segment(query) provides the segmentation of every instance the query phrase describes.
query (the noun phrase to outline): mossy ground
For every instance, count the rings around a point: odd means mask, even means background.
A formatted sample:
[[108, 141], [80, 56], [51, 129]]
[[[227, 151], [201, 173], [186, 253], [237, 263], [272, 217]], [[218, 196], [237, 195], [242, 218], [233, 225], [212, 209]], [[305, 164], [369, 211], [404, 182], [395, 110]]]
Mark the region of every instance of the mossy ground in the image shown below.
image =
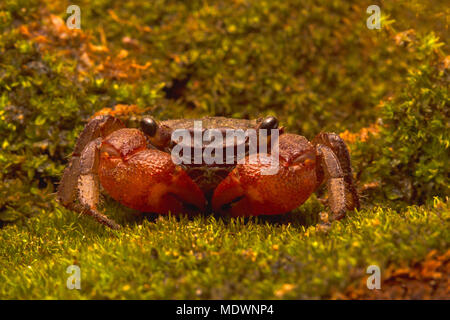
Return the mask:
[[[448, 50], [448, 8], [443, 1], [418, 0], [378, 1], [382, 11], [382, 29], [373, 31], [366, 27], [366, 9], [373, 1], [252, 0], [178, 1], [144, 1], [80, 0], [82, 30], [69, 30], [65, 25], [67, 1], [7, 0], [0, 2], [0, 196], [0, 299], [87, 299], [276, 298], [450, 298], [448, 289], [450, 229], [449, 225], [450, 65]], [[116, 232], [65, 209], [55, 202], [54, 192], [78, 135], [90, 117], [97, 112], [108, 112], [124, 118], [148, 112], [159, 120], [182, 117], [221, 116], [248, 118], [276, 115], [287, 131], [299, 133], [310, 139], [322, 130], [339, 132], [348, 144], [363, 208], [326, 228], [319, 224], [318, 214], [325, 209], [314, 195], [301, 207], [284, 216], [234, 219], [203, 215], [195, 218], [159, 216], [134, 217], [128, 210], [107, 198], [103, 210], [125, 226]], [[367, 266], [378, 265], [381, 270], [383, 295], [376, 295], [365, 287]], [[68, 290], [66, 267], [75, 264], [81, 267], [81, 290]], [[398, 277], [408, 282], [397, 286]]]
[[[332, 224], [329, 230], [316, 225], [308, 226], [294, 217], [309, 213], [299, 211], [280, 222], [273, 219], [223, 219], [211, 216], [193, 218], [160, 216], [152, 221], [145, 219], [126, 219], [120, 206], [109, 206], [108, 213], [123, 219], [125, 227], [117, 232], [108, 229], [89, 218], [60, 208], [14, 225], [8, 225], [0, 233], [0, 294], [1, 298], [64, 299], [222, 299], [341, 298], [344, 290], [351, 285], [356, 286], [367, 278], [366, 270], [369, 265], [379, 265], [382, 277], [386, 276], [385, 270], [405, 266], [405, 262], [423, 260], [430, 251], [446, 252], [450, 238], [450, 212], [448, 202], [435, 201], [433, 207], [409, 207], [401, 211], [379, 208], [352, 213], [348, 218]], [[81, 290], [70, 290], [66, 287], [67, 267], [74, 264], [81, 267]], [[429, 281], [443, 281], [448, 274], [431, 273], [425, 277], [424, 286]], [[415, 298], [436, 298], [431, 293]]]

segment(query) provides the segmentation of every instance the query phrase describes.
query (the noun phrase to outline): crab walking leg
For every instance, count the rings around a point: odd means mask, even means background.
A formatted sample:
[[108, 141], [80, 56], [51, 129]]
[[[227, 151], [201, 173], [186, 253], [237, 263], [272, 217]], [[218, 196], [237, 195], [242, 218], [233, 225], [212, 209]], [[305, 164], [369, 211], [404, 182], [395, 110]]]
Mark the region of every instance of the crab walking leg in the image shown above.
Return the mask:
[[328, 204], [333, 215], [332, 219], [337, 220], [341, 219], [345, 216], [347, 208], [346, 203], [345, 185], [344, 178], [344, 174], [337, 157], [329, 147], [322, 145], [317, 145], [317, 152], [320, 168], [325, 176], [325, 179], [329, 193]]
[[61, 180], [57, 190], [57, 198], [60, 203], [64, 206], [68, 208], [72, 209], [75, 201], [78, 182], [78, 178], [80, 174], [80, 154], [74, 154], [71, 159], [68, 165], [65, 169]]
[[64, 206], [71, 209], [75, 206], [74, 202], [76, 201], [78, 183], [81, 167], [80, 160], [81, 162], [81, 155], [86, 146], [92, 141], [100, 137], [105, 137], [112, 132], [124, 127], [122, 123], [117, 119], [111, 116], [100, 116], [94, 118], [87, 124], [77, 140], [74, 151], [69, 164], [64, 171], [63, 176], [57, 190], [57, 196], [60, 203]]
[[110, 219], [98, 211], [97, 208], [99, 201], [100, 194], [99, 189], [99, 179], [97, 174], [99, 162], [99, 148], [103, 138], [98, 138], [95, 140], [90, 142], [85, 148], [80, 159], [80, 175], [78, 181], [78, 199], [81, 212], [91, 216], [101, 223], [104, 224], [113, 229], [119, 229], [120, 227], [116, 222]]
[[72, 210], [82, 213], [88, 214], [94, 217], [99, 221], [115, 229], [119, 227], [116, 223], [100, 213], [96, 209], [99, 197], [99, 187], [97, 174], [95, 174], [98, 163], [98, 147], [102, 138], [114, 131], [123, 128], [123, 124], [117, 119], [111, 116], [100, 116], [91, 120], [85, 127], [77, 141], [75, 147], [70, 163], [64, 171], [57, 193], [58, 201], [64, 206]]
[[337, 134], [333, 133], [320, 133], [313, 139], [312, 143], [315, 145], [324, 145], [331, 149], [331, 150], [336, 156], [339, 162], [340, 166], [342, 170], [343, 176], [345, 183], [346, 205], [348, 210], [359, 209], [360, 207], [359, 197], [357, 193], [355, 184], [353, 178], [350, 156], [348, 149], [344, 141]]

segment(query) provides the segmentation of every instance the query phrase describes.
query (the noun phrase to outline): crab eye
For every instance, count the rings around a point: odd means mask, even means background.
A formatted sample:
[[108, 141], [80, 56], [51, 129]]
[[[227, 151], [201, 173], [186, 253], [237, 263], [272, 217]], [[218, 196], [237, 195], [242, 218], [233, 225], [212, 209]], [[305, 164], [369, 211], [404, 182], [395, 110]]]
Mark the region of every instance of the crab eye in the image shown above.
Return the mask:
[[142, 119], [140, 124], [141, 126], [142, 131], [149, 136], [152, 137], [155, 135], [158, 128], [158, 125], [155, 120], [149, 117], [146, 117]]
[[260, 125], [259, 129], [266, 129], [268, 130], [273, 129], [277, 129], [278, 127], [278, 122], [277, 118], [273, 117], [274, 116], [269, 116], [264, 119]]

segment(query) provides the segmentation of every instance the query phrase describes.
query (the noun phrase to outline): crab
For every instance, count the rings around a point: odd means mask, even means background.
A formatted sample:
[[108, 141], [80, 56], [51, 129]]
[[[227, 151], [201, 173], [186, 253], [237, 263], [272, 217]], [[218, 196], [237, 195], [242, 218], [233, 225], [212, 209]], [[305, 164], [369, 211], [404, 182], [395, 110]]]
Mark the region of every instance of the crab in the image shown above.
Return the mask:
[[[193, 137], [195, 130], [194, 119], [169, 120], [158, 122], [148, 116], [142, 116], [139, 128], [127, 128], [121, 120], [110, 115], [102, 115], [94, 118], [87, 124], [77, 140], [71, 159], [64, 172], [57, 191], [58, 200], [65, 207], [80, 213], [90, 215], [100, 222], [114, 229], [121, 228], [116, 222], [109, 218], [98, 209], [100, 196], [103, 191], [123, 205], [141, 212], [172, 214], [212, 212], [222, 215], [240, 216], [270, 215], [287, 213], [304, 203], [324, 183], [328, 189], [327, 202], [332, 220], [342, 219], [347, 212], [359, 208], [360, 204], [353, 178], [349, 152], [343, 140], [335, 133], [320, 133], [310, 142], [301, 135], [286, 133], [273, 116], [253, 120], [210, 117], [199, 119], [205, 129], [217, 129], [223, 132], [227, 129], [266, 129], [271, 132], [275, 129], [278, 133], [278, 171], [274, 174], [262, 174], [260, 169], [268, 165], [263, 156], [257, 153], [250, 154], [247, 140], [239, 143], [245, 143], [245, 160], [251, 158], [255, 161], [234, 161], [221, 164], [212, 163], [176, 164], [170, 153], [179, 142], [171, 136], [175, 129], [186, 129]], [[237, 148], [239, 142], [233, 141], [232, 148]], [[224, 149], [231, 146], [224, 144]]]

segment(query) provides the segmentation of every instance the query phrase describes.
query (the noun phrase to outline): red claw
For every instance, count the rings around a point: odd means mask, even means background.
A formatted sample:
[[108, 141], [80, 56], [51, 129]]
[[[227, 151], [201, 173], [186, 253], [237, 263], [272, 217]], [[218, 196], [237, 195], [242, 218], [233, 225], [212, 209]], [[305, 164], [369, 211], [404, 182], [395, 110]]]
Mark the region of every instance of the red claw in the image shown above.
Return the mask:
[[175, 165], [172, 161], [170, 154], [152, 149], [147, 149], [144, 135], [137, 129], [121, 129], [111, 134], [103, 143], [100, 151], [99, 178], [102, 185], [110, 196], [124, 205], [143, 212], [149, 212], [165, 214], [170, 212], [174, 214], [189, 212], [193, 206], [204, 212], [206, 201], [204, 195], [198, 187], [181, 167]]
[[311, 144], [298, 140], [296, 136], [286, 134], [280, 137], [280, 154], [279, 169], [276, 174], [268, 175], [262, 174], [263, 170], [268, 170], [271, 160], [268, 155], [254, 155], [246, 158], [245, 164], [240, 164], [217, 186], [212, 199], [213, 211], [236, 216], [269, 215], [289, 212], [305, 202], [318, 185], [315, 167], [315, 154]]

